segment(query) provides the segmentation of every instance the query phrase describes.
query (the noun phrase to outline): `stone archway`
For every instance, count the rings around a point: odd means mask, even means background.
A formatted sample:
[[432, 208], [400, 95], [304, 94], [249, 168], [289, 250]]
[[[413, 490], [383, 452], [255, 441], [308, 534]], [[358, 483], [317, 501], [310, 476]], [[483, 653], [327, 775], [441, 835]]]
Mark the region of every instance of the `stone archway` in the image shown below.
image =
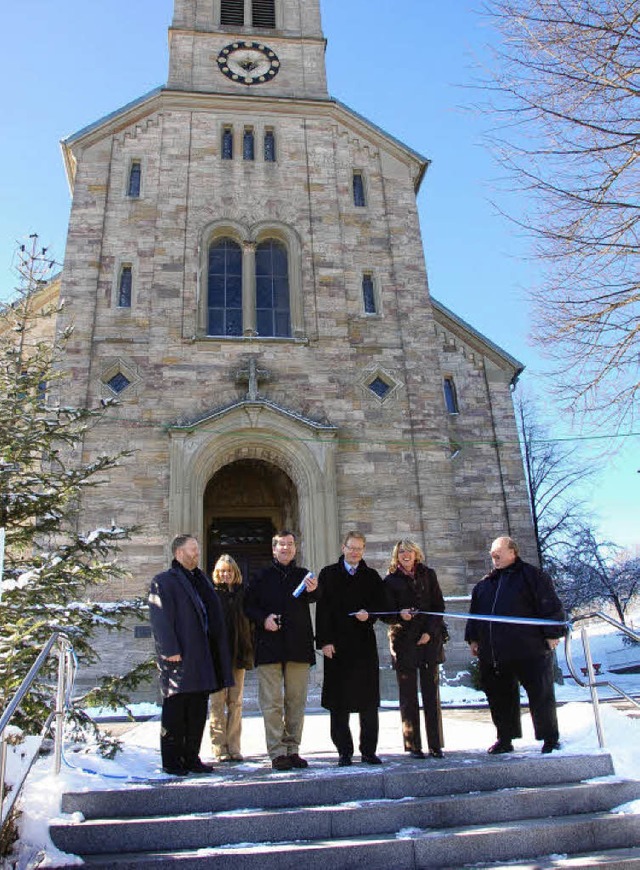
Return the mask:
[[297, 490], [285, 471], [270, 463], [256, 459], [240, 459], [218, 470], [210, 480], [205, 490], [203, 508], [205, 564], [209, 575], [217, 558], [223, 553], [229, 553], [238, 563], [246, 580], [271, 558], [271, 538], [277, 530], [285, 528], [297, 532], [299, 528], [299, 512]]
[[242, 401], [189, 425], [170, 427], [170, 530], [172, 535], [188, 531], [204, 541], [206, 531], [204, 511], [205, 493], [208, 485], [218, 472], [238, 462], [253, 462], [262, 463], [284, 473], [294, 487], [297, 498], [297, 530], [300, 534], [299, 561], [316, 570], [333, 560], [339, 541], [335, 472], [336, 428], [304, 418], [266, 400]]

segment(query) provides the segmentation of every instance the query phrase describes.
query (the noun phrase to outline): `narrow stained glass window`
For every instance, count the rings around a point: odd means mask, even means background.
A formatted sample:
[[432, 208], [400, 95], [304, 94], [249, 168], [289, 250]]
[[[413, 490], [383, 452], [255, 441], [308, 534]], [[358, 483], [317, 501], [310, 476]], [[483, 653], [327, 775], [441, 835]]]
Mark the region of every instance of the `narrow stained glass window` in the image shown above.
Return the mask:
[[238, 336], [242, 334], [243, 327], [242, 316], [242, 251], [240, 245], [232, 239], [225, 238], [214, 241], [209, 248], [208, 277], [208, 336]]
[[443, 384], [445, 403], [447, 410], [449, 414], [459, 414], [459, 409], [455, 384], [453, 377], [445, 377]]
[[243, 159], [246, 161], [253, 161], [255, 157], [254, 138], [254, 134], [252, 128], [247, 128], [244, 130], [243, 141]]
[[287, 337], [291, 335], [289, 279], [288, 254], [286, 246], [278, 240], [270, 239], [258, 245], [256, 251], [256, 319], [258, 335]]
[[129, 265], [123, 265], [120, 272], [118, 290], [118, 307], [123, 308], [130, 308], [132, 300], [132, 267]]
[[222, 159], [227, 160], [233, 160], [233, 132], [231, 127], [224, 127], [222, 134]]
[[364, 181], [363, 176], [361, 172], [353, 172], [353, 195], [354, 205], [358, 207], [365, 207], [366, 205]]
[[137, 198], [140, 196], [141, 186], [141, 161], [134, 161], [131, 163], [128, 182], [127, 195], [133, 198]]
[[265, 162], [276, 162], [276, 151], [275, 134], [273, 130], [266, 130], [264, 138], [264, 158]]
[[371, 273], [364, 273], [362, 281], [363, 304], [365, 313], [370, 314], [376, 314], [377, 312], [373, 277]]

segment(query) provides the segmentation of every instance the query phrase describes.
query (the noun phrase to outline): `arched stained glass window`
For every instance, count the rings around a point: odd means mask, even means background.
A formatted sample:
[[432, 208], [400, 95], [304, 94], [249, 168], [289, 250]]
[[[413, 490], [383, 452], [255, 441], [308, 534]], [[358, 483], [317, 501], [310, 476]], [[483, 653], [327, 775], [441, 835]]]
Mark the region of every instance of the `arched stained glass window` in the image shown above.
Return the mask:
[[363, 307], [366, 314], [377, 314], [375, 291], [373, 275], [370, 273], [364, 273], [362, 281]]
[[264, 158], [265, 162], [276, 162], [276, 151], [275, 134], [273, 130], [269, 129], [265, 131], [264, 138]]
[[354, 172], [352, 180], [353, 194], [354, 205], [358, 207], [366, 207], [366, 200], [364, 180], [363, 176], [361, 172]]
[[443, 387], [446, 407], [449, 414], [458, 414], [459, 410], [456, 387], [454, 378], [450, 376], [445, 376], [443, 383]]
[[253, 129], [249, 128], [245, 128], [243, 136], [243, 159], [246, 161], [253, 161], [255, 157], [255, 142]]
[[233, 159], [233, 131], [231, 127], [224, 127], [222, 133], [222, 160], [229, 160]]
[[131, 308], [132, 302], [132, 265], [125, 264], [121, 266], [118, 285], [118, 308]]
[[137, 198], [140, 196], [141, 188], [141, 174], [142, 176], [141, 163], [138, 159], [131, 162], [127, 190], [127, 195], [133, 198]]
[[270, 239], [258, 244], [256, 251], [256, 322], [258, 336], [276, 336], [287, 337], [291, 336], [289, 269], [287, 248], [281, 241]]
[[213, 241], [209, 248], [208, 267], [208, 325], [207, 334], [213, 336], [241, 336], [243, 329], [242, 316], [242, 250], [240, 245], [232, 239], [223, 238]]

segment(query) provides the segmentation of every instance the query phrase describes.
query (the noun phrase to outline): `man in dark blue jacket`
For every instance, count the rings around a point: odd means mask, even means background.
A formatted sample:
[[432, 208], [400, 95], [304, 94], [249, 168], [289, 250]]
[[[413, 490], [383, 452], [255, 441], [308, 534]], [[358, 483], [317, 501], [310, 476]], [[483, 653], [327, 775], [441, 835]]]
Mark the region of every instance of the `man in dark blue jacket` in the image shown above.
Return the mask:
[[[496, 727], [498, 740], [487, 750], [491, 754], [501, 754], [513, 751], [512, 739], [522, 737], [520, 713], [519, 683], [527, 693], [536, 739], [543, 741], [542, 752], [546, 754], [560, 748], [553, 677], [553, 651], [566, 630], [564, 625], [539, 625], [471, 620], [467, 623], [465, 638], [469, 644], [472, 655], [479, 657], [481, 683], [487, 697], [493, 722]], [[520, 559], [517, 546], [510, 537], [502, 536], [493, 541], [490, 552], [495, 569], [480, 581], [473, 590], [470, 611], [475, 614], [542, 619], [564, 624], [565, 613], [548, 574]]]
[[376, 754], [379, 730], [378, 708], [380, 703], [378, 652], [374, 625], [378, 617], [369, 615], [384, 609], [384, 591], [380, 574], [364, 562], [366, 539], [362, 532], [354, 530], [347, 533], [338, 562], [323, 568], [318, 579], [321, 596], [318, 602], [316, 618], [316, 646], [322, 651], [324, 658], [324, 671], [321, 703], [330, 713], [330, 728], [331, 738], [338, 752], [340, 766], [351, 766], [354, 747], [349, 722], [351, 712], [359, 713], [360, 731], [360, 750], [363, 763], [380, 765], [381, 761]]
[[[245, 612], [255, 625], [255, 659], [258, 681], [259, 702], [264, 721], [267, 750], [274, 770], [281, 771], [308, 767], [307, 761], [299, 755], [307, 695], [310, 666], [315, 663], [314, 640], [309, 605], [316, 597], [318, 580], [312, 573], [295, 564], [296, 546], [295, 536], [289, 530], [282, 530], [272, 538], [273, 562], [249, 583], [245, 596]], [[304, 589], [298, 596], [293, 594], [304, 581]]]
[[200, 761], [199, 752], [206, 720], [209, 694], [233, 685], [233, 681], [222, 608], [212, 584], [198, 566], [200, 552], [197, 540], [189, 535], [180, 535], [173, 540], [171, 549], [173, 558], [170, 569], [154, 577], [149, 592], [150, 619], [155, 640], [163, 701], [161, 728], [161, 752], [163, 769], [170, 774], [183, 776], [189, 773], [210, 773], [213, 767]]

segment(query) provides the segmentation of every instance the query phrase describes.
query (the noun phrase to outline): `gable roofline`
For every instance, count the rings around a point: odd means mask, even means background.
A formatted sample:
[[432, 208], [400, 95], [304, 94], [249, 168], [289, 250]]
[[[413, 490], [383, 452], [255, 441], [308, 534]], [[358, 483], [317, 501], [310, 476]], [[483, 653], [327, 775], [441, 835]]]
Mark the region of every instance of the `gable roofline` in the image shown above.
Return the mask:
[[267, 102], [285, 111], [287, 107], [336, 109], [364, 133], [368, 132], [375, 139], [383, 139], [396, 153], [400, 152], [413, 166], [414, 189], [417, 193], [431, 161], [337, 99], [302, 99], [290, 97], [257, 97], [250, 95], [234, 95], [175, 90], [159, 86], [67, 136], [60, 141], [69, 185], [73, 189], [77, 162], [74, 149], [85, 140], [90, 143], [138, 121], [162, 106], [175, 107], [181, 104], [189, 108], [215, 108], [215, 103], [225, 107], [229, 102], [244, 103], [251, 109], [264, 107]]
[[502, 363], [501, 367], [511, 369], [513, 373], [510, 384], [514, 387], [525, 368], [524, 364], [501, 347], [488, 338], [432, 296], [430, 298], [436, 319], [444, 326], [464, 339], [466, 333], [476, 345], [480, 345], [482, 349], [495, 359], [497, 356], [499, 364]]
[[159, 86], [102, 117], [66, 137], [61, 140], [61, 145], [66, 146], [71, 145], [77, 140], [94, 131], [123, 115], [140, 106], [163, 91], [163, 88]]
[[227, 416], [236, 410], [251, 408], [258, 409], [265, 408], [287, 419], [301, 424], [316, 434], [325, 434], [333, 439], [338, 432], [338, 427], [332, 424], [319, 422], [294, 411], [266, 398], [259, 396], [255, 399], [241, 399], [207, 412], [189, 421], [172, 423], [165, 426], [167, 432], [183, 432], [190, 433], [211, 422]]
[[133, 100], [62, 139], [60, 145], [63, 155], [69, 188], [73, 190], [77, 162], [73, 150], [73, 146], [82, 139], [117, 121], [128, 114], [136, 114], [138, 109], [160, 95], [163, 90], [162, 86], [156, 88]]
[[407, 145], [403, 142], [341, 101], [334, 98], [333, 101], [336, 105], [360, 123], [365, 125], [398, 148], [407, 153], [413, 161], [416, 161], [421, 167], [418, 175], [415, 181], [415, 189], [417, 194], [425, 174], [431, 163], [431, 160], [419, 152]]

